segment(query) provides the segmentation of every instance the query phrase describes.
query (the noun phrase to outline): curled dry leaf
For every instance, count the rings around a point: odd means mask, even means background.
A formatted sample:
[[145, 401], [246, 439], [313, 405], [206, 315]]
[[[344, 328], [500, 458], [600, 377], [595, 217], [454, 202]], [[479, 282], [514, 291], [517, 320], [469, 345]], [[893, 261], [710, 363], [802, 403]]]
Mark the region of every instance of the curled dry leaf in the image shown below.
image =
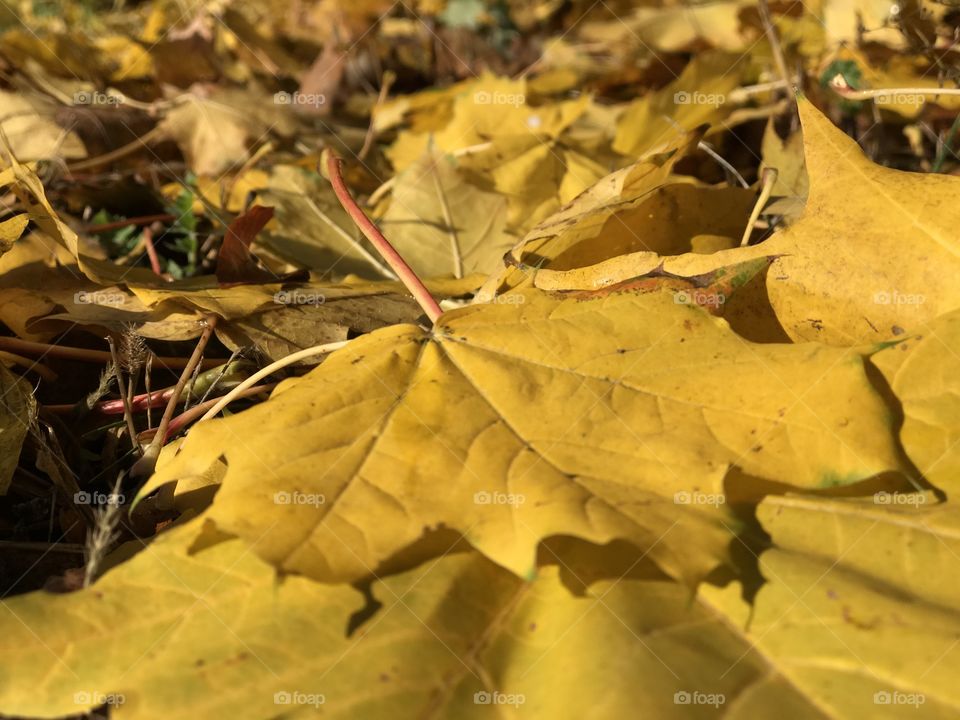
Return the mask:
[[27, 381], [16, 376], [0, 364], [0, 441], [0, 496], [6, 494], [17, 466], [22, 446], [30, 427], [36, 421], [37, 405], [30, 386]]
[[[917, 327], [960, 306], [960, 246], [954, 229], [960, 224], [960, 206], [953, 200], [960, 191], [960, 178], [912, 173], [880, 167], [866, 158], [859, 147], [805, 99], [799, 99], [810, 193], [804, 212], [796, 222], [759, 245], [704, 254], [666, 256], [644, 251], [617, 256], [589, 265], [552, 272], [548, 261], [534, 277], [534, 285], [547, 289], [600, 287], [644, 274], [661, 265], [673, 274], [690, 276], [764, 255], [779, 256], [766, 277], [766, 288], [756, 288], [751, 316], [736, 326], [745, 336], [769, 339], [779, 334], [796, 341], [816, 341], [833, 345], [850, 346], [896, 339], [908, 328]], [[527, 274], [514, 268], [487, 284], [512, 286], [523, 281]], [[537, 256], [550, 256], [550, 240], [537, 250]]]

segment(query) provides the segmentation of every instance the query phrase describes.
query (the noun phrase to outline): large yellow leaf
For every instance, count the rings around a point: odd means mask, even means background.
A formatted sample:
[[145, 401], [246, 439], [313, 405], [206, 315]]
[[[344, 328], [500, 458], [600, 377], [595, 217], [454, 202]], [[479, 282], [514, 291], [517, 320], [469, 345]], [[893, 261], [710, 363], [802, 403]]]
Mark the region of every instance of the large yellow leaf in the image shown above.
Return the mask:
[[513, 293], [494, 305], [478, 305], [447, 313], [430, 334], [410, 325], [387, 328], [353, 341], [305, 378], [283, 384], [269, 401], [236, 416], [199, 425], [189, 434], [179, 454], [153, 477], [149, 487], [203, 473], [223, 455], [229, 468], [208, 515], [219, 527], [250, 542], [258, 554], [283, 569], [326, 580], [359, 578], [430, 528], [444, 526], [457, 530], [486, 555], [524, 577], [532, 573], [536, 545], [546, 537], [564, 533], [600, 543], [621, 538], [645, 548], [673, 575], [694, 581], [724, 560], [734, 517], [722, 506], [722, 478], [731, 464], [757, 476], [812, 489], [850, 483], [899, 466], [889, 412], [867, 378], [860, 353], [811, 345], [752, 345], [733, 334], [724, 322], [665, 293], [620, 292], [601, 299], [556, 298], [530, 291]]
[[[278, 717], [391, 718], [500, 718], [509, 713], [539, 718], [586, 717], [609, 720], [639, 715], [674, 720], [713, 716], [718, 707], [729, 707], [735, 718], [760, 717], [774, 691], [785, 717], [810, 717], [811, 704], [748, 646], [741, 630], [709, 606], [691, 602], [687, 589], [662, 577], [642, 558], [624, 552], [621, 566], [593, 552], [587, 569], [572, 552], [553, 552], [533, 582], [522, 581], [476, 553], [457, 553], [373, 584], [374, 612], [356, 616], [365, 606], [363, 594], [349, 585], [324, 585], [291, 575], [280, 579], [239, 540], [201, 541], [199, 550], [186, 550], [197, 532], [189, 525], [164, 536], [89, 589], [67, 595], [34, 594], [6, 600], [0, 607], [0, 648], [6, 669], [0, 679], [0, 711], [18, 716], [51, 717], [83, 712], [106, 701], [114, 718], [133, 720], [192, 716], [202, 707], [204, 717], [261, 720]], [[565, 582], [584, 592], [575, 596]]]
[[530, 132], [522, 134], [494, 137], [486, 149], [463, 157], [460, 163], [464, 169], [488, 176], [494, 190], [505, 196], [509, 203], [508, 226], [516, 233], [525, 231], [558, 210], [605, 175], [608, 169], [566, 143]]
[[[387, 154], [397, 171], [402, 171], [414, 163], [432, 141], [440, 151], [451, 152], [463, 148], [481, 145], [497, 138], [539, 138], [542, 143], [556, 138], [588, 109], [591, 99], [586, 95], [574, 100], [537, 105], [528, 104], [527, 82], [523, 79], [514, 80], [484, 74], [475, 81], [455, 85], [447, 91], [427, 93], [420, 103], [431, 102], [439, 104], [436, 122], [423, 123], [400, 135]], [[451, 105], [451, 92], [456, 89]]]
[[663, 576], [650, 561], [625, 544], [592, 547], [560, 537], [543, 548], [536, 577], [524, 582], [476, 553], [457, 549], [440, 559], [372, 582], [368, 600], [352, 586], [320, 584], [299, 576], [279, 576], [240, 540], [218, 535], [199, 521], [171, 530], [88, 589], [63, 596], [37, 592], [0, 603], [0, 650], [6, 662], [0, 681], [0, 713], [51, 718], [110, 703], [113, 718], [136, 720], [189, 714], [202, 705], [206, 717], [245, 720], [312, 716], [319, 711], [334, 718], [498, 718], [509, 712], [537, 717], [617, 719], [634, 715], [681, 720], [722, 716], [738, 720], [775, 715], [789, 720], [922, 717], [955, 718], [960, 702], [956, 686], [956, 639], [960, 634], [956, 589], [957, 509], [790, 496], [769, 498], [760, 507], [760, 518], [778, 545], [760, 557], [766, 581], [750, 610], [737, 583], [722, 588], [702, 585], [696, 596]]
[[801, 209], [807, 198], [809, 183], [805, 167], [802, 133], [798, 132], [791, 134], [785, 139], [781, 139], [776, 130], [773, 121], [769, 121], [765, 130], [762, 142], [762, 168], [772, 168], [778, 172], [771, 193], [772, 197], [787, 198]]
[[334, 195], [330, 184], [315, 173], [291, 165], [277, 165], [272, 168], [267, 187], [257, 194], [259, 203], [275, 208], [275, 218], [257, 239], [258, 246], [263, 247], [288, 262], [311, 269], [321, 275], [338, 275], [356, 274], [371, 278], [383, 278], [385, 273], [376, 257]]
[[663, 146], [678, 133], [691, 130], [704, 123], [716, 125], [725, 119], [736, 108], [727, 95], [742, 83], [746, 68], [742, 57], [718, 52], [706, 52], [695, 57], [676, 80], [662, 89], [646, 94], [630, 104], [619, 120], [614, 149], [625, 155], [639, 156]]
[[0, 120], [0, 128], [9, 143], [9, 147], [20, 161], [46, 160], [55, 158], [72, 159], [85, 157], [86, 152], [83, 144], [77, 135], [66, 128], [61, 127], [50, 117], [52, 110], [40, 102], [24, 96], [0, 90], [0, 104], [3, 108], [4, 115]]
[[184, 154], [190, 168], [199, 175], [218, 175], [233, 165], [238, 165], [248, 158], [250, 145], [261, 142], [271, 131], [288, 136], [293, 134], [295, 125], [289, 113], [290, 105], [277, 98], [253, 89], [243, 91], [230, 89], [215, 91], [209, 99], [192, 96], [168, 112], [159, 125], [165, 135], [177, 142]]
[[[960, 715], [960, 693], [955, 679], [960, 665], [960, 608], [957, 577], [960, 570], [960, 513], [955, 505], [933, 505], [935, 499], [931, 493], [908, 495], [880, 493], [871, 499], [845, 499], [770, 497], [762, 502], [757, 514], [775, 544], [760, 557], [760, 569], [767, 583], [759, 590], [749, 622], [749, 639], [798, 692], [812, 699], [818, 710], [812, 717], [889, 719], [915, 717], [947, 720]], [[733, 616], [742, 605], [737, 594], [705, 588], [705, 599]]]
[[689, 49], [705, 42], [712, 46], [733, 52], [741, 52], [747, 47], [748, 37], [740, 28], [740, 20], [745, 10], [752, 5], [749, 0], [722, 0], [718, 2], [705, 3], [645, 6], [635, 8], [631, 14], [588, 24], [583, 28], [583, 35], [590, 40], [611, 44], [616, 40], [626, 43], [640, 43], [643, 48], [652, 51], [675, 52]]
[[490, 272], [497, 268], [503, 255], [516, 240], [505, 232], [507, 202], [503, 196], [483, 191], [469, 183], [456, 166], [456, 159], [429, 147], [415, 163], [398, 176], [389, 207], [380, 222], [381, 229], [416, 272], [427, 277], [450, 275], [459, 277], [472, 272]]
[[770, 300], [787, 332], [794, 338], [842, 344], [852, 344], [893, 338], [905, 329], [960, 306], [960, 284], [955, 281], [960, 268], [960, 245], [955, 230], [960, 225], [959, 178], [941, 175], [917, 174], [888, 169], [870, 162], [854, 140], [845, 135], [807, 101], [800, 100], [809, 188], [807, 206], [799, 221], [766, 243], [765, 253], [785, 253], [768, 276]]
[[913, 336], [878, 353], [872, 360], [880, 369], [903, 408], [904, 419], [901, 431], [901, 437], [905, 450], [924, 477], [949, 493], [960, 489], [960, 354], [960, 312], [955, 311], [940, 318], [923, 328], [920, 335]]

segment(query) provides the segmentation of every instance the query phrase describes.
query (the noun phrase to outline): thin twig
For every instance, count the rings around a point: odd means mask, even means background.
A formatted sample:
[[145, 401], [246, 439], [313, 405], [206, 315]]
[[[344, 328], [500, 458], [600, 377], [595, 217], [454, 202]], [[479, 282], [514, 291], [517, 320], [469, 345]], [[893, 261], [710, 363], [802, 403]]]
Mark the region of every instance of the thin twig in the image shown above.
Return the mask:
[[362, 161], [366, 156], [372, 147], [377, 134], [375, 128], [375, 117], [377, 109], [384, 103], [389, 93], [391, 87], [396, 79], [396, 74], [389, 70], [382, 74], [381, 85], [376, 102], [370, 113], [370, 121], [358, 158]]
[[[210, 399], [198, 404], [182, 413], [171, 420], [166, 433], [165, 442], [174, 436], [183, 428], [203, 413], [216, 405], [226, 396]], [[241, 393], [234, 395], [230, 401], [255, 395], [274, 389], [280, 383], [267, 383], [244, 389]]]
[[[155, 357], [153, 353], [148, 353], [146, 364], [145, 363], [144, 375], [146, 395], [148, 398], [152, 395], [151, 391], [152, 379], [151, 381], [153, 357]], [[148, 403], [146, 408], [147, 416], [147, 429], [152, 428], [152, 406]]]
[[141, 237], [150, 262], [151, 268], [155, 275], [162, 277], [163, 273], [159, 257], [153, 242], [153, 232], [149, 227], [145, 227], [141, 233]]
[[124, 228], [130, 226], [143, 226], [150, 225], [155, 222], [168, 222], [176, 220], [176, 216], [172, 214], [157, 214], [152, 215], [130, 218], [112, 222], [86, 226], [83, 230], [84, 233], [95, 234], [102, 233]]
[[222, 367], [217, 375], [207, 387], [200, 399], [198, 404], [202, 404], [206, 402], [209, 396], [231, 369], [234, 361], [242, 352], [239, 347], [232, 352], [230, 357]]
[[[173, 386], [165, 389], [133, 396], [130, 406], [132, 412], [144, 412], [152, 408], [165, 407], [173, 393]], [[90, 406], [88, 410], [105, 415], [116, 415], [123, 414], [125, 402], [122, 398], [98, 401]], [[74, 411], [76, 404], [59, 404], [43, 405], [43, 411], [58, 414], [68, 414]]]
[[132, 153], [142, 148], [147, 147], [148, 143], [162, 136], [165, 130], [160, 124], [129, 143], [105, 154], [67, 165], [67, 169], [72, 173], [80, 170], [84, 170], [114, 161]]
[[328, 151], [327, 168], [334, 191], [344, 208], [361, 231], [370, 241], [419, 303], [431, 321], [435, 323], [442, 314], [441, 308], [414, 272], [353, 199], [342, 177], [340, 160], [332, 151]]
[[743, 188], [750, 188], [749, 184], [737, 170], [734, 166], [713, 149], [710, 145], [701, 140], [698, 144], [698, 148], [708, 154], [735, 178]]
[[783, 50], [776, 31], [772, 21], [767, 0], [759, 0], [759, 11], [764, 29], [768, 39], [781, 80], [788, 89], [787, 95], [795, 100], [795, 96], [789, 92], [790, 82], [790, 74], [787, 67]]
[[[62, 346], [23, 340], [11, 337], [0, 337], [0, 350], [4, 350], [21, 353], [29, 356], [33, 355], [75, 360], [100, 364], [112, 362], [111, 352]], [[189, 360], [185, 358], [155, 356], [155, 361], [166, 369], [181, 369], [187, 365]], [[220, 365], [223, 361], [211, 358], [203, 360], [201, 364], [205, 370]]]
[[736, 88], [727, 94], [726, 98], [728, 102], [735, 103], [741, 103], [745, 102], [754, 95], [761, 94], [775, 90], [782, 89], [790, 90], [791, 88], [799, 83], [799, 79], [786, 81], [782, 80], [772, 81], [746, 86]]
[[862, 100], [884, 98], [899, 95], [920, 95], [936, 97], [942, 95], [960, 95], [960, 88], [901, 87], [891, 88], [876, 88], [857, 90], [850, 86], [842, 74], [838, 73], [830, 80], [830, 87], [845, 99], [852, 100]]
[[[147, 392], [131, 396], [129, 402], [131, 412], [147, 412], [149, 417], [150, 408], [165, 407], [175, 391], [175, 385], [151, 392], [149, 378], [149, 363], [152, 356], [148, 356], [146, 380]], [[118, 415], [124, 412], [125, 404], [122, 399], [98, 400], [108, 391], [108, 387], [101, 382], [102, 387], [91, 401], [90, 399], [85, 403], [87, 411], [91, 411], [106, 415]], [[222, 379], [231, 369], [231, 364], [240, 351], [235, 351], [233, 355], [220, 369], [216, 377], [204, 393], [201, 402], [205, 401], [210, 393]], [[47, 412], [57, 414], [69, 414], [75, 410], [76, 404], [54, 404], [41, 406]], [[186, 400], [190, 393], [183, 393], [181, 397], [177, 398], [178, 403]]]
[[332, 352], [346, 345], [348, 341], [339, 341], [316, 346], [299, 351], [278, 360], [266, 366], [247, 378], [225, 395], [203, 415], [198, 422], [202, 422], [212, 418], [243, 392], [274, 372], [309, 357]]
[[769, 198], [775, 184], [778, 173], [776, 169], [767, 167], [763, 169], [761, 176], [761, 192], [751, 214], [741, 240], [740, 247], [745, 247], [748, 245], [754, 226]]
[[0, 360], [23, 367], [27, 372], [32, 371], [48, 382], [55, 382], [58, 377], [57, 373], [45, 365], [41, 363], [11, 352], [0, 351]]
[[166, 435], [167, 429], [172, 418], [179, 398], [186, 384], [193, 374], [194, 370], [199, 366], [204, 350], [214, 331], [217, 321], [217, 316], [213, 315], [207, 317], [206, 327], [200, 337], [188, 363], [184, 369], [171, 396], [157, 429], [157, 433], [145, 451], [143, 455], [131, 468], [131, 475], [140, 476], [152, 474]]

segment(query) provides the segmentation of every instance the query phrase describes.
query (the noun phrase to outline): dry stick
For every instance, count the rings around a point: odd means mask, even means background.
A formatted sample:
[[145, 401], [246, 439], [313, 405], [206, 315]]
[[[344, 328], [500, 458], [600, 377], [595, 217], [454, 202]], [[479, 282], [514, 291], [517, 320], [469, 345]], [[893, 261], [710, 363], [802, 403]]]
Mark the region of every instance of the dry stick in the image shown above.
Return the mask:
[[341, 172], [341, 162], [332, 151], [329, 151], [327, 168], [334, 191], [344, 208], [361, 231], [370, 241], [410, 291], [433, 323], [442, 315], [442, 310], [418, 277], [353, 199], [343, 180]]
[[[165, 407], [176, 389], [172, 386], [151, 392], [150, 387], [150, 375], [146, 373], [145, 378], [147, 389], [146, 393], [132, 395], [129, 401], [131, 410], [136, 413], [141, 412], [147, 412], [149, 422], [151, 408]], [[105, 415], [116, 415], [123, 414], [125, 410], [125, 401], [121, 399], [110, 399], [97, 402], [88, 407], [89, 411]], [[47, 413], [66, 414], [73, 412], [76, 407], [76, 403], [42, 405]], [[225, 374], [231, 358], [200, 400], [205, 401], [210, 393]], [[150, 360], [152, 356], [148, 356], [147, 363], [147, 372], [149, 373]], [[186, 397], [177, 398], [178, 403], [185, 401]], [[148, 424], [148, 428], [152, 428], [152, 424]], [[235, 351], [234, 356], [240, 353]]]
[[229, 210], [231, 197], [235, 187], [241, 178], [252, 168], [266, 155], [273, 151], [275, 147], [273, 142], [267, 141], [256, 150], [250, 156], [239, 169], [230, 178], [225, 184], [221, 186], [220, 200], [222, 209]]
[[242, 350], [238, 348], [232, 352], [230, 358], [224, 364], [214, 380], [210, 383], [200, 399], [198, 403], [202, 403], [206, 402], [209, 396], [226, 375], [235, 359], [241, 355]]
[[[736, 169], [733, 165], [726, 160], [706, 142], [702, 140], [698, 142], [698, 148], [709, 155], [739, 182], [744, 189], [751, 187]], [[679, 123], [669, 116], [665, 115], [663, 117], [675, 127], [680, 132], [685, 132]]]
[[24, 368], [26, 372], [32, 371], [48, 382], [55, 382], [59, 376], [54, 371], [38, 361], [34, 361], [20, 355], [10, 352], [0, 351], [0, 359]]
[[378, 108], [384, 103], [389, 93], [389, 91], [396, 79], [396, 74], [389, 70], [382, 75], [381, 85], [375, 105], [371, 113], [371, 117], [362, 147], [357, 157], [362, 161], [372, 147], [377, 134], [375, 128], [375, 121], [374, 117]]
[[[124, 414], [125, 399], [112, 399], [97, 402], [89, 410], [102, 415], [113, 416]], [[145, 412], [148, 407], [157, 407], [164, 406], [169, 398], [169, 393], [156, 392], [151, 400], [149, 405], [142, 400], [142, 395], [134, 396], [135, 404], [130, 408], [134, 412]], [[49, 414], [64, 415], [71, 414], [76, 410], [78, 403], [64, 403], [62, 404], [44, 404], [40, 406], [42, 411]]]
[[199, 365], [205, 348], [213, 333], [217, 322], [217, 316], [213, 315], [208, 317], [207, 322], [188, 363], [184, 369], [171, 396], [157, 429], [157, 433], [145, 451], [143, 455], [131, 468], [131, 475], [136, 476], [149, 475], [153, 472], [166, 435], [167, 428], [173, 416], [179, 398], [185, 385]]
[[842, 74], [837, 74], [830, 80], [830, 87], [845, 99], [854, 100], [862, 100], [882, 98], [898, 95], [922, 95], [935, 97], [941, 95], [960, 95], [960, 88], [928, 88], [916, 87], [878, 88], [862, 90], [855, 90], [849, 85]]
[[[161, 390], [135, 395], [131, 398], [130, 407], [133, 412], [144, 412], [157, 407], [165, 407], [173, 393], [173, 386]], [[101, 400], [93, 405], [89, 410], [105, 415], [118, 415], [124, 412], [125, 401], [121, 399]], [[76, 403], [71, 404], [60, 404], [44, 405], [43, 409], [49, 412], [57, 414], [64, 414], [72, 412], [76, 408]]]
[[[788, 88], [790, 87], [790, 74], [787, 68], [783, 50], [772, 21], [767, 0], [759, 0], [759, 10], [761, 18], [777, 67], [779, 75]], [[795, 95], [788, 90], [788, 96], [793, 97], [795, 103]]]
[[728, 93], [726, 97], [727, 101], [738, 104], [746, 102], [754, 95], [765, 93], [773, 90], [782, 89], [789, 90], [795, 85], [799, 83], [799, 78], [788, 82], [781, 80], [772, 81], [746, 86], [736, 88]]
[[220, 399], [202, 416], [198, 422], [202, 422], [211, 419], [238, 396], [264, 378], [280, 369], [306, 358], [321, 354], [329, 353], [346, 345], [348, 341], [339, 341], [316, 346], [299, 351], [278, 360], [266, 366], [247, 378]]
[[[107, 362], [112, 362], [111, 352], [60, 346], [8, 337], [0, 337], [0, 350], [5, 350], [31, 356], [47, 356], [57, 358], [75, 360], [100, 364]], [[183, 358], [155, 356], [156, 362], [160, 364], [166, 369], [181, 369], [187, 365], [190, 360]], [[214, 358], [202, 360], [201, 365], [204, 369], [209, 369], [217, 366], [222, 362]]]
[[778, 173], [776, 169], [767, 167], [763, 169], [761, 178], [762, 188], [760, 195], [754, 207], [741, 240], [740, 247], [746, 247], [749, 242], [754, 226], [763, 208], [766, 204], [772, 192]]
[[150, 142], [159, 137], [165, 132], [162, 126], [158, 125], [151, 130], [127, 144], [114, 150], [99, 156], [67, 165], [68, 171], [73, 172], [87, 169], [111, 162], [130, 154], [146, 146]]
[[176, 220], [176, 216], [172, 214], [158, 214], [152, 215], [130, 218], [113, 222], [100, 224], [90, 225], [83, 228], [83, 232], [93, 234], [102, 233], [124, 228], [132, 225], [141, 226], [150, 225], [155, 222], [168, 222]]
[[142, 232], [141, 237], [145, 247], [150, 262], [151, 268], [155, 275], [162, 277], [163, 273], [159, 257], [153, 242], [153, 232], [149, 227], [145, 227]]
[[[148, 354], [144, 371], [144, 375], [146, 394], [148, 398], [151, 397], [151, 377], [154, 354], [152, 352]], [[152, 419], [151, 406], [148, 402], [146, 410], [147, 414], [147, 427], [152, 429]]]
[[703, 141], [698, 141], [698, 148], [709, 155], [738, 181], [743, 188], [749, 188], [749, 184], [737, 170], [735, 167], [726, 160], [709, 145]]

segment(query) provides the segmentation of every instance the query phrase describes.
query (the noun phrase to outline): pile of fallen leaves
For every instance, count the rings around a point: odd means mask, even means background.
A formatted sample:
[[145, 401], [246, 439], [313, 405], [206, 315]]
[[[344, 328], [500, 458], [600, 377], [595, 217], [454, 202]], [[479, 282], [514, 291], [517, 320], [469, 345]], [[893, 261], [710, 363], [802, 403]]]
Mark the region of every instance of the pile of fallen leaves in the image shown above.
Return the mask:
[[838, 0], [805, 3], [432, 0], [130, 2], [21, 0], [0, 7], [0, 711], [5, 717], [268, 718], [326, 715], [344, 718], [954, 718], [960, 716], [960, 504], [960, 301], [959, 14], [949, 3]]

